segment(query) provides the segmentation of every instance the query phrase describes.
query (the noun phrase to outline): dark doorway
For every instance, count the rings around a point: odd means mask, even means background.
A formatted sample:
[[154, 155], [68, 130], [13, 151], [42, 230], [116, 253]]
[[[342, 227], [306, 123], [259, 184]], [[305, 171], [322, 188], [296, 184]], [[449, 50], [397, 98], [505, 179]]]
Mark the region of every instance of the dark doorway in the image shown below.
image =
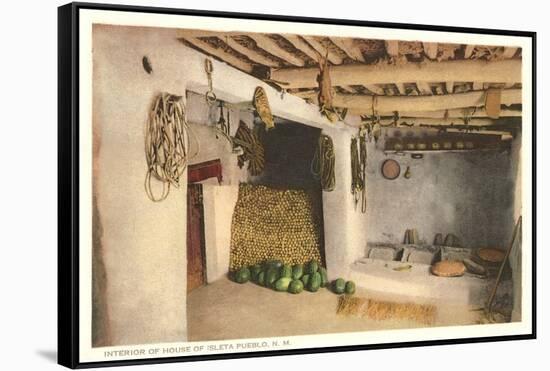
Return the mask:
[[320, 129], [289, 121], [276, 118], [276, 128], [269, 131], [260, 131], [265, 151], [265, 167], [263, 173], [255, 179], [253, 183], [266, 185], [277, 188], [312, 189], [320, 191], [321, 187], [319, 180], [314, 177], [311, 171], [311, 163], [316, 150], [318, 141], [321, 131]]
[[205, 249], [204, 226], [204, 218], [203, 199], [202, 184], [197, 183], [195, 184], [188, 184], [187, 201], [187, 293], [191, 292], [192, 290], [205, 284], [206, 282]]
[[265, 152], [265, 166], [261, 175], [251, 179], [251, 183], [279, 189], [298, 189], [306, 191], [311, 198], [313, 209], [313, 215], [320, 230], [320, 253], [322, 264], [326, 266], [324, 243], [324, 229], [322, 197], [322, 187], [319, 179], [314, 176], [311, 170], [311, 166], [322, 129], [275, 117], [276, 127], [268, 132], [263, 129], [259, 131]]

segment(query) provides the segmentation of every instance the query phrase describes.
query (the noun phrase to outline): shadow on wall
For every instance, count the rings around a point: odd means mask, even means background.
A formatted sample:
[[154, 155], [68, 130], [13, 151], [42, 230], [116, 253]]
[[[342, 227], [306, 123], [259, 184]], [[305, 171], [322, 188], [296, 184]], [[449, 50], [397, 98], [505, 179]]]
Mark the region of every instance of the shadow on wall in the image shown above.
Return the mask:
[[92, 268], [92, 347], [106, 346], [110, 345], [109, 326], [107, 307], [106, 294], [107, 279], [105, 265], [103, 259], [103, 250], [101, 242], [103, 231], [99, 211], [97, 205], [97, 199], [95, 195], [93, 197], [93, 216], [92, 225], [93, 245]]

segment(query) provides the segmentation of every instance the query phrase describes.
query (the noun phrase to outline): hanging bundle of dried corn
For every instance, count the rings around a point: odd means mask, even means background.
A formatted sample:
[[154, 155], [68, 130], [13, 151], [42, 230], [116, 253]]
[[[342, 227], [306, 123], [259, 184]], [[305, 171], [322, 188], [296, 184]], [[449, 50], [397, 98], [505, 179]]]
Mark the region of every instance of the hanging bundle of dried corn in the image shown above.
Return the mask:
[[[151, 200], [156, 202], [164, 200], [168, 196], [171, 186], [179, 187], [179, 180], [186, 168], [189, 158], [195, 157], [196, 153], [191, 156], [188, 155], [190, 129], [186, 121], [185, 108], [182, 97], [161, 92], [155, 101], [147, 122], [145, 137], [145, 152], [148, 169], [146, 174], [145, 187], [146, 194]], [[163, 183], [162, 194], [158, 197], [154, 196], [151, 186], [152, 176]]]
[[335, 156], [333, 142], [331, 138], [327, 135], [321, 134], [319, 138], [318, 145], [311, 164], [311, 171], [314, 176], [321, 181], [321, 186], [324, 191], [330, 191], [334, 190], [336, 181], [335, 180]]
[[230, 270], [235, 270], [243, 266], [260, 263], [265, 260], [278, 259], [288, 264], [304, 263], [313, 259], [321, 262], [320, 248], [321, 234], [321, 217], [320, 212], [313, 201], [312, 195], [303, 190], [280, 190], [258, 185], [241, 184], [239, 188], [239, 195], [234, 211], [231, 230]]
[[233, 139], [233, 143], [237, 146], [240, 146], [243, 150], [243, 154], [238, 157], [238, 166], [242, 168], [245, 162], [249, 160], [248, 169], [253, 176], [258, 175], [262, 173], [265, 164], [264, 153], [264, 147], [257, 135], [249, 129], [247, 125], [242, 121], [240, 121], [239, 126]]

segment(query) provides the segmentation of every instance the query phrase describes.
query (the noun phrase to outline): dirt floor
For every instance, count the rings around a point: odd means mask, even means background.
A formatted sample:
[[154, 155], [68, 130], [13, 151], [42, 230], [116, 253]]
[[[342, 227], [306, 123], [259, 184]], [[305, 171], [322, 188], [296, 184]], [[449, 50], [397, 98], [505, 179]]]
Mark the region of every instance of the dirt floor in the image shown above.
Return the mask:
[[[189, 294], [187, 312], [189, 341], [195, 341], [286, 336], [375, 330], [425, 327], [427, 325], [408, 319], [396, 319], [378, 320], [357, 316], [336, 315], [339, 297], [326, 289], [321, 289], [315, 293], [305, 291], [297, 295], [277, 292], [252, 283], [238, 284], [226, 279], [221, 279], [215, 282], [196, 289]], [[454, 306], [443, 303], [431, 303], [416, 301], [416, 303], [436, 305], [435, 321], [432, 326], [477, 324], [480, 320], [480, 312], [464, 306]], [[391, 296], [382, 293], [368, 292], [359, 289], [354, 296], [403, 303], [411, 303], [411, 298]]]

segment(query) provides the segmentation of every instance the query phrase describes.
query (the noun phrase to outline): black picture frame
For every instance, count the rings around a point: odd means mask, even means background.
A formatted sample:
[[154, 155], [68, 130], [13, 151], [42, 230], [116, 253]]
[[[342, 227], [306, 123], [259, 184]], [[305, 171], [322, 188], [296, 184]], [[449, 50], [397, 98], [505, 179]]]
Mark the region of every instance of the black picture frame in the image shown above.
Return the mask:
[[[91, 3], [76, 3], [68, 4], [58, 8], [58, 363], [69, 368], [82, 368], [212, 360], [220, 359], [274, 356], [409, 347], [535, 339], [537, 326], [536, 299], [536, 205], [536, 81], [536, 32], [505, 30], [364, 21], [225, 12]], [[258, 351], [245, 353], [206, 355], [93, 362], [81, 362], [79, 358], [79, 189], [79, 86], [79, 12], [83, 9], [181, 15], [208, 16], [235, 19], [283, 21], [321, 24], [377, 27], [396, 29], [470, 33], [527, 37], [531, 39], [532, 53], [532, 130], [533, 136], [531, 152], [532, 160], [532, 234], [533, 238], [532, 251], [532, 330], [530, 334], [420, 341], [396, 343], [268, 351]]]

